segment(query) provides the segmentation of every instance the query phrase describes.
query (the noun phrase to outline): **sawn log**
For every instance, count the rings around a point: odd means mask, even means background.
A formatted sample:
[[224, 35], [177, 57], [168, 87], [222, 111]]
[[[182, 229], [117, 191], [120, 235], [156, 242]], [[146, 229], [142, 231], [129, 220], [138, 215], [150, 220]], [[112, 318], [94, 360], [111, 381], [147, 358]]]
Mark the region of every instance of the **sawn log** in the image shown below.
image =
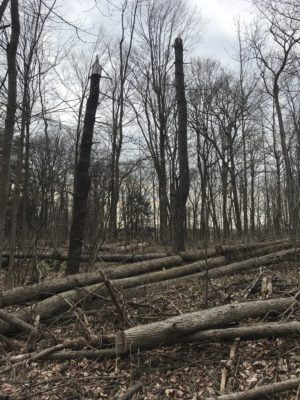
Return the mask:
[[217, 327], [233, 322], [239, 321], [245, 318], [254, 318], [262, 316], [268, 313], [276, 312], [277, 313], [282, 312], [293, 305], [298, 302], [292, 297], [284, 298], [265, 300], [234, 304], [229, 304], [195, 312], [184, 314], [161, 321], [135, 327], [117, 333], [115, 346], [117, 354], [123, 354], [140, 350], [153, 348], [162, 344], [168, 344], [176, 341], [180, 341], [185, 335], [189, 335], [199, 331]]
[[[78, 287], [89, 286], [103, 281], [103, 277], [100, 272], [95, 272], [91, 273], [79, 274], [54, 280], [50, 282], [44, 282], [27, 286], [17, 287], [13, 289], [2, 292], [0, 296], [0, 307], [3, 307], [14, 304], [22, 304], [22, 303], [38, 299], [42, 299], [53, 295], [54, 294], [59, 293]], [[182, 258], [179, 256], [172, 256], [154, 260], [144, 261], [139, 263], [119, 265], [114, 266], [104, 269], [106, 276], [110, 279], [118, 279], [148, 273], [162, 269], [182, 265]]]

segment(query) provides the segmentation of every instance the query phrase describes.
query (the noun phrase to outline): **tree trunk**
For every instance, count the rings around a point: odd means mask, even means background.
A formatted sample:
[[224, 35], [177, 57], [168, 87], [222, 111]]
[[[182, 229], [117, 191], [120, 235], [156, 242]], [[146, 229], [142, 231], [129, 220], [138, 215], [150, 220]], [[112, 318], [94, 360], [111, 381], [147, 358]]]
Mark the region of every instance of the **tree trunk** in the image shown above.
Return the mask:
[[283, 117], [279, 98], [279, 94], [278, 77], [275, 77], [273, 89], [273, 94], [276, 112], [278, 121], [282, 152], [285, 166], [286, 180], [286, 190], [288, 210], [288, 225], [292, 238], [295, 233], [296, 227], [298, 223], [294, 208], [294, 185], [290, 159], [286, 142], [286, 134], [284, 126]]
[[[49, 283], [45, 282], [40, 283], [29, 286], [17, 287], [13, 289], [2, 292], [0, 299], [0, 307], [5, 307], [14, 304], [20, 304], [25, 302], [48, 297], [54, 294], [66, 291], [76, 287], [88, 286], [103, 281], [103, 277], [100, 272], [92, 272], [94, 273], [72, 275], [72, 277], [60, 278]], [[108, 279], [117, 279], [148, 273], [159, 270], [171, 268], [182, 264], [182, 258], [178, 255], [155, 260], [132, 264], [115, 266], [103, 269]]]
[[9, 0], [3, 0], [0, 6], [0, 22], [1, 22], [5, 11], [8, 4]]
[[90, 86], [90, 93], [88, 98], [86, 111], [81, 142], [79, 160], [76, 169], [74, 180], [73, 214], [70, 235], [69, 250], [66, 273], [69, 274], [74, 274], [79, 272], [80, 259], [82, 250], [83, 238], [87, 209], [88, 195], [90, 187], [90, 179], [89, 172], [91, 151], [93, 140], [93, 134], [96, 112], [98, 104], [99, 92], [99, 85], [101, 74], [101, 68], [97, 57], [96, 61], [93, 65]]
[[[217, 278], [243, 271], [250, 269], [260, 268], [262, 266], [271, 265], [288, 257], [299, 255], [300, 249], [296, 251], [293, 249], [262, 257], [219, 267], [225, 261], [222, 257], [198, 262], [180, 267], [176, 267], [166, 271], [160, 271], [122, 279], [114, 280], [111, 282], [114, 287], [120, 290], [134, 288], [134, 292], [135, 296], [137, 286], [139, 292], [145, 289], [151, 289], [158, 285], [160, 289], [167, 286], [200, 280]], [[32, 321], [38, 314], [42, 320], [62, 312], [68, 309], [72, 303], [77, 303], [85, 301], [89, 301], [100, 295], [107, 295], [107, 290], [102, 282], [97, 284], [85, 287], [81, 290], [77, 289], [67, 291], [36, 303], [34, 308], [30, 305], [14, 316], [27, 322]], [[5, 334], [16, 330], [10, 324], [0, 321], [0, 333]], [[205, 270], [213, 266], [217, 267], [211, 269]], [[286, 268], [286, 265], [282, 265]]]
[[234, 304], [229, 304], [195, 312], [184, 314], [161, 321], [145, 325], [134, 327], [122, 332], [116, 333], [116, 341], [115, 345], [117, 354], [124, 354], [124, 353], [153, 348], [162, 344], [166, 344], [171, 343], [178, 339], [179, 341], [186, 335], [210, 328], [223, 326], [229, 323], [239, 321], [245, 318], [257, 318], [271, 312], [282, 312], [295, 303], [295, 298], [282, 298], [267, 300], [262, 300], [250, 302]]
[[17, 107], [17, 73], [16, 58], [20, 32], [19, 11], [19, 5], [18, 0], [11, 0], [11, 33], [10, 42], [7, 47], [7, 58], [8, 80], [8, 92], [7, 107], [3, 138], [3, 143], [0, 143], [0, 147], [2, 151], [2, 155], [0, 161], [0, 271], [2, 267], [2, 256], [5, 234], [5, 230], [6, 212], [9, 192], [10, 170], [12, 143], [14, 131], [16, 109]]
[[174, 226], [174, 248], [175, 252], [181, 251], [185, 251], [185, 232], [186, 210], [186, 204], [189, 192], [189, 169], [187, 145], [187, 106], [185, 94], [183, 62], [183, 46], [181, 38], [177, 38], [174, 43], [175, 53], [175, 74], [176, 92], [178, 121], [178, 150], [179, 172], [179, 183], [175, 195]]
[[230, 394], [227, 394], [211, 398], [207, 398], [207, 400], [253, 400], [270, 398], [274, 398], [274, 395], [285, 392], [295, 390], [299, 390], [300, 384], [300, 379], [298, 378], [289, 380], [275, 383], [256, 387], [252, 389], [248, 390], [244, 392], [238, 392]]
[[300, 328], [300, 322], [296, 321], [283, 323], [276, 322], [253, 324], [237, 327], [221, 329], [214, 329], [201, 331], [190, 335], [185, 336], [183, 339], [184, 342], [190, 343], [194, 341], [201, 341], [210, 340], [214, 341], [223, 340], [234, 340], [235, 338], [239, 338], [245, 340], [256, 340], [264, 338], [283, 337], [294, 334], [299, 334]]

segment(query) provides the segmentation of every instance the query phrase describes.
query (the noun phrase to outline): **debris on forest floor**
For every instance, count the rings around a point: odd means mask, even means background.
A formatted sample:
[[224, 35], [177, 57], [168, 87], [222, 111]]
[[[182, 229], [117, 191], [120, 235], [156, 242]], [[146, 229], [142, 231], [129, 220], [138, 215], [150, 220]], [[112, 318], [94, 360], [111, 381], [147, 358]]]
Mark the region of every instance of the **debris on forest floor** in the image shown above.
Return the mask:
[[[210, 341], [178, 344], [130, 354], [125, 356], [93, 359], [82, 358], [62, 361], [52, 360], [24, 360], [18, 368], [14, 362], [20, 354], [37, 353], [48, 347], [57, 346], [80, 336], [86, 339], [86, 345], [82, 346], [82, 351], [95, 351], [95, 345], [88, 341], [93, 337], [103, 337], [102, 349], [109, 349], [111, 345], [110, 340], [118, 330], [123, 328], [115, 307], [108, 296], [99, 296], [88, 308], [72, 307], [58, 316], [51, 319], [47, 326], [40, 323], [40, 329], [44, 334], [43, 338], [29, 337], [23, 334], [13, 338], [6, 338], [13, 343], [11, 347], [0, 338], [2, 350], [0, 373], [9, 367], [8, 371], [0, 375], [0, 393], [4, 393], [12, 399], [109, 399], [118, 398], [139, 381], [142, 385], [142, 390], [136, 392], [136, 399], [204, 399], [217, 396], [220, 392], [222, 372], [228, 360], [232, 341], [228, 342]], [[138, 296], [126, 298], [125, 303], [128, 311], [135, 324], [146, 324], [190, 312], [231, 303], [259, 300], [268, 297], [275, 298], [293, 296], [298, 292], [298, 262], [282, 261], [275, 265], [256, 270], [206, 281], [202, 280], [170, 286], [162, 291], [155, 287], [148, 291], [146, 297]], [[300, 378], [300, 355], [298, 342], [299, 335], [291, 335], [289, 339], [283, 338], [262, 339], [250, 341], [239, 341], [236, 347], [233, 367], [227, 370], [225, 393], [248, 390], [258, 386]], [[300, 321], [299, 310], [290, 309], [278, 317], [282, 322]], [[272, 291], [269, 295], [262, 290], [263, 278], [267, 276], [272, 282]], [[295, 399], [295, 391], [279, 395], [280, 399]], [[17, 306], [9, 306], [10, 311], [15, 311]], [[259, 322], [257, 318], [252, 318], [251, 323]]]

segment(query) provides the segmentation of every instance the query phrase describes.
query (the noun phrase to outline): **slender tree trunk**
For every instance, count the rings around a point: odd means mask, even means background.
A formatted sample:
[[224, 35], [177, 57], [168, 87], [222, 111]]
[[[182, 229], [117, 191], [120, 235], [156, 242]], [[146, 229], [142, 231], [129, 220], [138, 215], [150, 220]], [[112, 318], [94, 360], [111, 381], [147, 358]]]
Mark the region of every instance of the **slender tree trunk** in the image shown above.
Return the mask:
[[229, 236], [229, 224], [227, 212], [227, 206], [228, 186], [228, 171], [226, 166], [223, 162], [223, 164], [221, 168], [222, 191], [222, 204], [223, 234], [224, 239], [227, 239]]
[[10, 173], [10, 167], [12, 144], [14, 130], [16, 109], [17, 105], [17, 73], [16, 58], [20, 32], [19, 11], [19, 5], [18, 0], [11, 0], [11, 33], [10, 42], [7, 47], [8, 88], [8, 93], [6, 117], [3, 137], [3, 141], [0, 145], [2, 148], [2, 156], [0, 162], [0, 271], [2, 267], [2, 257], [5, 233], [5, 223], [9, 189]]
[[160, 229], [160, 243], [164, 244], [168, 243], [169, 238], [168, 221], [168, 208], [167, 185], [166, 169], [165, 150], [165, 134], [162, 129], [160, 132], [160, 165], [158, 178], [159, 184], [159, 207]]
[[5, 11], [8, 4], [9, 0], [3, 0], [0, 6], [0, 22], [1, 22]]
[[23, 156], [25, 133], [26, 127], [26, 123], [29, 118], [29, 108], [28, 87], [25, 81], [23, 98], [22, 105], [22, 110], [21, 125], [20, 136], [17, 149], [17, 155], [16, 176], [13, 195], [12, 202], [11, 232], [9, 243], [10, 255], [9, 261], [8, 278], [10, 280], [9, 285], [14, 285], [14, 254], [16, 245], [17, 231], [17, 219], [19, 208], [20, 193], [22, 177], [22, 172]]
[[99, 84], [101, 76], [101, 68], [97, 57], [96, 61], [92, 68], [92, 73], [90, 83], [90, 91], [86, 109], [82, 136], [81, 140], [79, 158], [75, 173], [74, 180], [73, 214], [70, 235], [69, 251], [68, 256], [66, 274], [74, 274], [79, 272], [80, 259], [82, 250], [83, 238], [87, 210], [88, 196], [90, 188], [90, 180], [89, 171], [95, 119], [99, 96]]
[[287, 219], [288, 227], [292, 236], [295, 234], [295, 229], [297, 222], [294, 207], [294, 185], [291, 166], [286, 141], [286, 135], [284, 125], [282, 112], [280, 104], [279, 95], [279, 89], [277, 79], [275, 78], [273, 93], [276, 113], [278, 121], [282, 152], [285, 166], [286, 180], [287, 209], [288, 207]]
[[252, 236], [256, 235], [255, 234], [255, 191], [254, 193], [255, 185], [255, 167], [254, 163], [253, 154], [251, 158], [250, 169], [250, 205], [250, 223]]
[[229, 154], [230, 156], [230, 174], [232, 187], [233, 201], [234, 210], [235, 214], [236, 224], [237, 233], [239, 237], [242, 237], [243, 232], [242, 230], [242, 226], [240, 210], [237, 187], [236, 176], [236, 171], [234, 158], [232, 146], [230, 146]]

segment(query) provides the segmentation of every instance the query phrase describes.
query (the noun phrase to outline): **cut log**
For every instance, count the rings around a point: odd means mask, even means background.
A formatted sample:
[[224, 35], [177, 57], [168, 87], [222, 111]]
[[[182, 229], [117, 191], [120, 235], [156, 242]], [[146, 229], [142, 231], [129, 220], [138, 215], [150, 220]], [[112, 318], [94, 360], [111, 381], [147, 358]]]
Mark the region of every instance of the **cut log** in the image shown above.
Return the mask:
[[204, 249], [200, 251], [194, 252], [185, 252], [181, 253], [183, 260], [188, 262], [200, 260], [210, 257], [224, 256], [227, 262], [249, 258], [257, 257], [291, 248], [295, 245], [288, 241], [277, 241], [275, 242], [269, 242], [248, 244], [232, 245], [224, 245], [218, 246], [214, 249], [211, 248], [206, 250]]
[[153, 348], [164, 343], [165, 345], [175, 341], [179, 341], [183, 336], [211, 328], [223, 326], [226, 324], [239, 321], [245, 318], [252, 318], [259, 317], [272, 312], [282, 312], [292, 305], [296, 302], [295, 298], [284, 298], [265, 300], [234, 304], [229, 304], [173, 317], [165, 320], [145, 325], [135, 327], [116, 333], [116, 354], [122, 354], [134, 351]]
[[[138, 289], [139, 293], [156, 288], [159, 284], [159, 288], [170, 287], [175, 284], [178, 285], [185, 284], [191, 282], [195, 282], [207, 279], [215, 279], [230, 275], [233, 275], [239, 272], [246, 272], [249, 270], [259, 269], [260, 267], [269, 266], [269, 267], [274, 264], [281, 263], [281, 265], [277, 265], [277, 268], [281, 267], [286, 269], [286, 264], [282, 263], [283, 261], [292, 260], [297, 260], [300, 255], [300, 248], [298, 249], [292, 249], [270, 254], [260, 257], [229, 264], [224, 263], [224, 265], [210, 269], [209, 266], [207, 272], [205, 271], [184, 276], [173, 278], [171, 274], [167, 274], [165, 279], [157, 283], [148, 282], [145, 284], [141, 284]], [[136, 289], [133, 289], [128, 292], [136, 294]], [[130, 286], [124, 286], [125, 288]]]
[[[99, 262], [111, 262], [126, 263], [133, 262], [131, 263], [152, 260], [165, 257], [170, 256], [170, 253], [157, 253], [153, 252], [155, 253], [135, 254], [134, 255], [130, 254], [125, 255], [119, 254], [102, 254], [97, 256], [96, 261]], [[87, 256], [87, 260], [83, 260], [88, 262], [88, 257]]]
[[[102, 254], [96, 257], [96, 262], [117, 262], [119, 263], [138, 262], [166, 257], [169, 255], [166, 253], [146, 253], [144, 254], [136, 254], [134, 255], [130, 254], [126, 255], [120, 254]], [[20, 259], [37, 259], [42, 260], [46, 259], [53, 260], [57, 260], [61, 262], [67, 261], [67, 254], [61, 254], [58, 252], [54, 252], [52, 253], [40, 253], [32, 254], [18, 253], [14, 255], [15, 258]], [[81, 262], [89, 262], [89, 256], [82, 256], [80, 259]], [[3, 257], [9, 259], [9, 254], [4, 252]]]
[[268, 396], [272, 396], [276, 394], [294, 390], [298, 390], [300, 386], [300, 377], [295, 379], [289, 380], [261, 386], [243, 392], [239, 392], [213, 397], [208, 398], [205, 400], [256, 400], [261, 398], [265, 398]]
[[[76, 304], [89, 298], [91, 299], [99, 295], [103, 295], [107, 294], [107, 290], [102, 282], [92, 285], [83, 287], [82, 290], [78, 289], [70, 290], [38, 302], [35, 307], [29, 306], [19, 313], [15, 314], [16, 317], [28, 322], [29, 322], [38, 315], [43, 319], [53, 316], [60, 312], [62, 312], [70, 307], [70, 303]], [[199, 271], [210, 265], [210, 263], [205, 261], [201, 261], [185, 266], [172, 268], [169, 270], [159, 271], [132, 277], [114, 280], [112, 283], [115, 287], [120, 289], [134, 287], [160, 281], [165, 279], [174, 278]], [[0, 321], [0, 333], [9, 333], [14, 331], [14, 327], [12, 325]], [[216, 258], [214, 259], [210, 259], [212, 264], [214, 266], [223, 264], [224, 258]]]
[[94, 349], [90, 350], [86, 350], [68, 351], [58, 351], [47, 356], [47, 359], [54, 360], [71, 360], [84, 358], [91, 359], [96, 359], [98, 360], [109, 357], [114, 357], [116, 356], [115, 349]]
[[206, 250], [204, 249], [200, 251], [190, 252], [181, 252], [180, 254], [182, 257], [184, 261], [188, 262], [197, 261], [213, 257], [215, 257], [218, 255], [216, 249], [215, 249], [210, 248]]
[[[92, 272], [94, 273], [89, 273], [73, 275], [69, 277], [59, 279], [49, 282], [44, 282], [28, 286], [18, 287], [2, 292], [0, 296], [0, 307], [5, 307], [14, 304], [21, 304], [25, 302], [48, 297], [54, 294], [66, 291], [76, 287], [88, 286], [103, 281], [103, 275], [99, 272]], [[146, 261], [139, 263], [125, 265], [115, 266], [104, 269], [106, 276], [110, 279], [118, 279], [151, 272], [166, 268], [170, 268], [182, 264], [182, 258], [179, 256], [172, 256], [159, 259]]]
[[284, 250], [294, 248], [293, 244], [289, 242], [279, 244], [275, 245], [266, 247], [258, 248], [254, 250], [245, 251], [231, 252], [225, 252], [223, 255], [226, 259], [229, 262], [235, 260], [239, 260], [250, 258], [258, 257], [272, 253], [279, 252]]
[[223, 255], [229, 252], [248, 251], [255, 250], [261, 248], [274, 246], [289, 242], [291, 241], [288, 239], [280, 239], [282, 240], [270, 241], [258, 242], [246, 243], [242, 243], [231, 245], [222, 244], [217, 246], [216, 245], [216, 250], [218, 253]]
[[[208, 278], [217, 278], [241, 271], [245, 271], [262, 266], [269, 265], [283, 260], [285, 256], [295, 255], [295, 250], [284, 250], [286, 251], [274, 254], [241, 262], [210, 269], [209, 268], [213, 266], [222, 265], [224, 259], [221, 257], [202, 261], [184, 266], [172, 268], [168, 270], [155, 272], [147, 274], [115, 280], [111, 282], [115, 288], [124, 289], [135, 288], [139, 287], [139, 291], [151, 289], [153, 284], [161, 287], [207, 279]], [[79, 289], [70, 290], [41, 301], [36, 304], [34, 308], [29, 306], [15, 316], [29, 323], [37, 314], [42, 320], [62, 312], [70, 307], [70, 302], [75, 304], [89, 299], [90, 300], [100, 295], [107, 295], [107, 290], [103, 283], [96, 284]], [[0, 333], [4, 334], [14, 332], [15, 328], [4, 322], [0, 322]], [[300, 253], [300, 249], [297, 249], [296, 255]], [[207, 267], [209, 271], [204, 271]], [[196, 272], [203, 270], [203, 272]]]
[[271, 338], [284, 337], [288, 335], [300, 335], [300, 322], [296, 321], [291, 322], [283, 323], [276, 322], [254, 324], [237, 327], [221, 329], [215, 329], [200, 331], [182, 338], [180, 342], [189, 343], [196, 341], [204, 341], [208, 340], [212, 341], [227, 340], [234, 340], [235, 338], [239, 338], [242, 340], [254, 340], [266, 338]]

